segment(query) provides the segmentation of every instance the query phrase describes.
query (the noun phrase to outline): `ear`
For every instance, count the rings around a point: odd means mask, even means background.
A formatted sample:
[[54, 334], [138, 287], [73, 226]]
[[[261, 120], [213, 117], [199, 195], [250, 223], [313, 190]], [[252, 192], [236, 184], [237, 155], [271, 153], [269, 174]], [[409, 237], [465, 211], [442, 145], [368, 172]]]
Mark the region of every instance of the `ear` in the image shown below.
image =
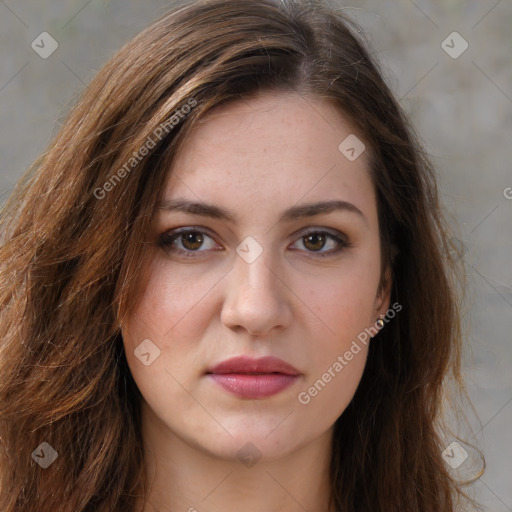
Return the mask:
[[381, 279], [375, 300], [374, 307], [374, 311], [375, 317], [385, 316], [387, 311], [389, 310], [391, 297], [392, 285], [392, 270], [397, 256], [400, 252], [399, 247], [393, 243], [390, 246], [390, 261]]
[[388, 266], [385, 271], [380, 283], [375, 300], [374, 307], [375, 317], [376, 319], [382, 315], [384, 317], [390, 306], [391, 295], [392, 285], [392, 275], [391, 268], [392, 267]]

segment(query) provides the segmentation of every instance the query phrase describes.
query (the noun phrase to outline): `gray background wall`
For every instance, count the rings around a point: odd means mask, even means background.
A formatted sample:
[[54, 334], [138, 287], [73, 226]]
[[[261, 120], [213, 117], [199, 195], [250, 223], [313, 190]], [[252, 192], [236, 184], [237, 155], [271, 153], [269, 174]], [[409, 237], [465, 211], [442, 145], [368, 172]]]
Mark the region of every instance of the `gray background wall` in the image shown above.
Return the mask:
[[[488, 510], [496, 512], [512, 511], [512, 187], [511, 156], [512, 110], [512, 2], [508, 0], [450, 0], [441, 2], [432, 0], [366, 0], [358, 2], [340, 1], [336, 3], [363, 26], [386, 72], [387, 80], [419, 131], [438, 171], [443, 200], [459, 230], [458, 238], [469, 270], [471, 304], [467, 320], [465, 368], [470, 394], [480, 421], [469, 414], [476, 433], [472, 440], [484, 450], [488, 470], [470, 489]], [[74, 99], [107, 59], [125, 42], [166, 11], [171, 4], [163, 0], [6, 0], [0, 3], [0, 200], [4, 200], [23, 171], [43, 151], [58, 129], [58, 122]], [[43, 59], [30, 45], [45, 30], [58, 42], [57, 51]], [[465, 477], [472, 476], [470, 466], [466, 462], [457, 470]], [[40, 52], [48, 51], [51, 42], [47, 40]], [[478, 458], [466, 445], [471, 460]], [[425, 317], [425, 330], [430, 325]]]

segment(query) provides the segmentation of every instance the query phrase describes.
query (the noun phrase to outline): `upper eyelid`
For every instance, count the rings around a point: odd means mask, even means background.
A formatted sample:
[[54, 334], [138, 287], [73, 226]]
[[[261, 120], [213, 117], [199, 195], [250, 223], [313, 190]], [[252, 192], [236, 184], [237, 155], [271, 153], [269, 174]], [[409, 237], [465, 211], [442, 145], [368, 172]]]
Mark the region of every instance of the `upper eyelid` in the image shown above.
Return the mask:
[[177, 228], [165, 231], [161, 236], [176, 237], [181, 234], [189, 232], [199, 232], [205, 234], [211, 238], [216, 242], [216, 236], [212, 234], [212, 232], [207, 228], [196, 226], [186, 226]]

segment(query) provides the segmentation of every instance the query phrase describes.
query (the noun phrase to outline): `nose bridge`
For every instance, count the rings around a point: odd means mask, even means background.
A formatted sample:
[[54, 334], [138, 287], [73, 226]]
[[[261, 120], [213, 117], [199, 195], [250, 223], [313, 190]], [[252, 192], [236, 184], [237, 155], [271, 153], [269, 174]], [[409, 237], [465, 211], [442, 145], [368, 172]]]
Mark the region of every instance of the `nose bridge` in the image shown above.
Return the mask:
[[282, 279], [278, 277], [278, 267], [269, 251], [263, 250], [255, 259], [245, 258], [237, 254], [235, 258], [233, 271], [225, 300], [222, 314], [224, 323], [231, 327], [241, 326], [253, 333], [263, 334], [277, 326], [283, 326], [288, 324], [291, 315], [286, 292]]
[[260, 299], [271, 300], [279, 300], [279, 281], [276, 276], [276, 271], [269, 251], [265, 250], [257, 257], [252, 261], [248, 261], [241, 257], [237, 256], [235, 263], [235, 284], [238, 289], [237, 292], [242, 299], [245, 298], [252, 301]]

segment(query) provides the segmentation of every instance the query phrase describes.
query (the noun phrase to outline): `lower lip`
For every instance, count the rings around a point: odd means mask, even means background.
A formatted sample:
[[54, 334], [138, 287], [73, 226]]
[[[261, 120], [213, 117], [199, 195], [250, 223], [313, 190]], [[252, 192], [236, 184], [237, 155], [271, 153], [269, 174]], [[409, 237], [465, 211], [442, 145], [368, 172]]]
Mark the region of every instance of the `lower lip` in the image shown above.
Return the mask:
[[256, 399], [270, 397], [282, 391], [292, 385], [298, 379], [299, 375], [292, 375], [274, 373], [270, 374], [255, 375], [243, 374], [208, 374], [212, 379], [229, 392], [241, 398]]

